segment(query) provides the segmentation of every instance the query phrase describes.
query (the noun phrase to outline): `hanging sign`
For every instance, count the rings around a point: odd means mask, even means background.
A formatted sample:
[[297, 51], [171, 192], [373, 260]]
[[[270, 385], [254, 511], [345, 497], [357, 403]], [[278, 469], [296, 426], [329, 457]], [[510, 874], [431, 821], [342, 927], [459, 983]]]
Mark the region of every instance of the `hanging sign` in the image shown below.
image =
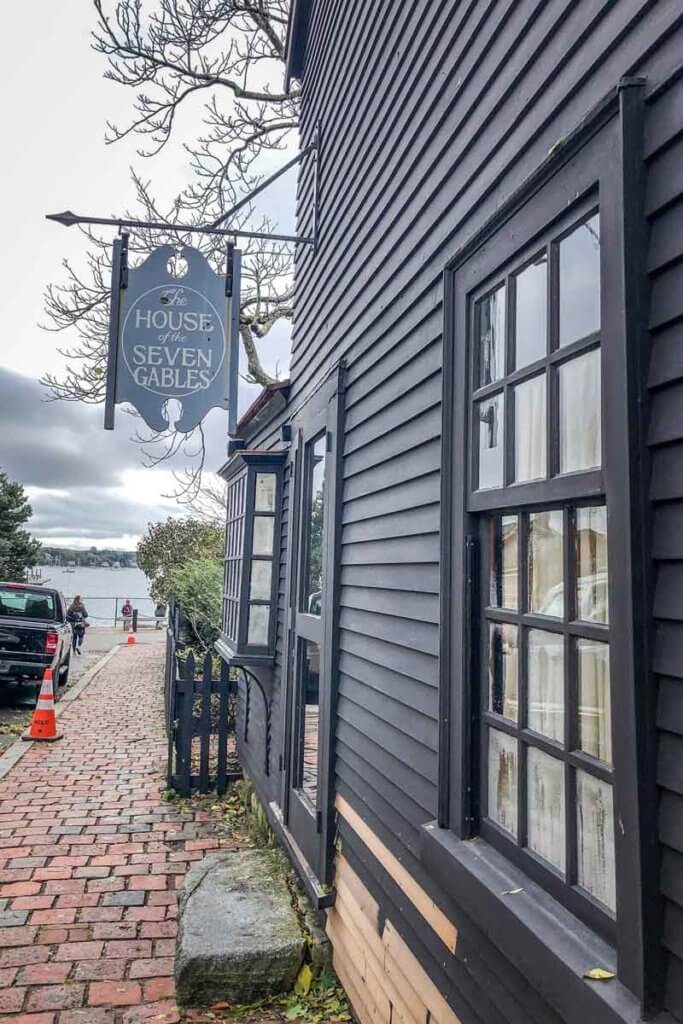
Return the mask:
[[[237, 397], [240, 252], [229, 246], [226, 276], [217, 275], [201, 252], [188, 246], [178, 250], [168, 244], [158, 248], [136, 269], [127, 268], [127, 236], [114, 242], [110, 334], [105, 415], [105, 429], [114, 429], [114, 405], [125, 402], [133, 406], [153, 431], [174, 430], [185, 433], [198, 426], [211, 408], [220, 407], [229, 411], [229, 432], [233, 433]], [[180, 417], [170, 422], [168, 401], [174, 399], [182, 406]]]

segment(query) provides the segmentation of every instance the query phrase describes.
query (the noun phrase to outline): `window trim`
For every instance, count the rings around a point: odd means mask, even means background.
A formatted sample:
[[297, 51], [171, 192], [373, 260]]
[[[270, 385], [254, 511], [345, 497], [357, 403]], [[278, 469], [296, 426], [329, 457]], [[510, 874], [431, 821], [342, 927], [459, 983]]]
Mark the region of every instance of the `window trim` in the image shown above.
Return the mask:
[[[540, 248], [539, 239], [571, 209], [598, 192], [604, 252], [613, 254], [602, 262], [602, 394], [604, 491], [598, 473], [589, 487], [582, 473], [581, 499], [606, 498], [610, 517], [610, 614], [612, 679], [622, 679], [622, 692], [612, 705], [616, 821], [615, 838], [618, 972], [620, 980], [639, 997], [644, 1008], [656, 1007], [659, 987], [659, 933], [656, 831], [655, 736], [649, 646], [651, 584], [647, 563], [647, 475], [645, 437], [646, 295], [642, 139], [644, 81], [626, 79], [531, 177], [447, 265], [444, 274], [444, 343], [442, 421], [440, 710], [438, 825], [462, 838], [471, 837], [478, 810], [474, 798], [478, 784], [473, 741], [479, 729], [470, 681], [476, 668], [479, 615], [471, 600], [478, 587], [477, 521], [482, 510], [501, 507], [501, 491], [482, 492], [467, 507], [469, 454], [466, 430], [470, 401], [469, 348], [459, 340], [468, 337], [468, 296], [516, 254]], [[551, 505], [555, 497], [568, 498], [564, 477], [549, 481], [519, 485], [527, 501]]]
[[[244, 500], [242, 548], [240, 570], [240, 588], [238, 601], [237, 638], [230, 637], [224, 632], [225, 609], [223, 613], [220, 637], [218, 643], [219, 649], [234, 665], [270, 665], [274, 664], [277, 629], [277, 602], [279, 578], [283, 481], [283, 469], [287, 453], [283, 450], [237, 450], [221, 474], [229, 485], [238, 477], [244, 479]], [[269, 560], [272, 565], [270, 599], [250, 602], [249, 592], [253, 561]], [[249, 610], [252, 604], [267, 606], [269, 611], [268, 644], [264, 645], [249, 644], [248, 639]], [[253, 534], [256, 515], [265, 515], [273, 520], [273, 551], [271, 556], [253, 556]], [[256, 478], [259, 473], [273, 474], [276, 480], [274, 513], [256, 512], [254, 507]], [[227, 552], [228, 536], [227, 525], [225, 543]], [[224, 567], [227, 562], [227, 555], [224, 559]], [[226, 598], [224, 593], [224, 610]]]

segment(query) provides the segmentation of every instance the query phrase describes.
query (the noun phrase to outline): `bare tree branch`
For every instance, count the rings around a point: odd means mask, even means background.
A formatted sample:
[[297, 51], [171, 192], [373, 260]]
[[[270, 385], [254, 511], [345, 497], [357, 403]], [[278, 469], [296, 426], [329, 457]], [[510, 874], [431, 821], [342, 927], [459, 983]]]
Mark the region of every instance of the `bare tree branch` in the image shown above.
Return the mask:
[[[145, 8], [140, 0], [93, 0], [96, 19], [92, 47], [106, 59], [105, 77], [133, 91], [132, 116], [124, 127], [108, 124], [107, 142], [112, 143], [132, 135], [141, 138], [140, 157], [154, 157], [177, 135], [178, 111], [205, 96], [200, 130], [195, 138], [179, 139], [190, 163], [187, 187], [164, 210], [150, 182], [131, 169], [137, 202], [128, 217], [199, 225], [218, 218], [245, 196], [272, 167], [272, 154], [288, 149], [296, 138], [299, 96], [281, 91], [289, 0], [150, 0]], [[67, 362], [63, 376], [47, 375], [42, 379], [53, 399], [99, 403], [104, 401], [111, 265], [110, 241], [88, 227], [82, 231], [89, 248], [82, 271], [64, 260], [62, 281], [46, 286], [44, 329], [66, 333], [68, 341], [60, 350]], [[277, 321], [292, 318], [292, 251], [288, 245], [252, 240], [244, 245], [239, 333], [247, 359], [247, 380], [266, 386], [274, 379], [264, 368], [260, 347]], [[177, 475], [175, 497], [185, 504], [199, 502], [203, 489], [205, 450], [203, 431], [199, 428], [188, 435], [135, 433], [145, 465], [153, 466], [180, 456], [188, 461], [187, 472]], [[140, 263], [158, 244], [189, 245], [191, 236], [172, 230], [165, 232], [137, 230], [129, 236], [130, 266]], [[197, 245], [219, 273], [225, 264], [225, 238], [204, 235]], [[276, 226], [247, 206], [226, 226], [270, 232]]]

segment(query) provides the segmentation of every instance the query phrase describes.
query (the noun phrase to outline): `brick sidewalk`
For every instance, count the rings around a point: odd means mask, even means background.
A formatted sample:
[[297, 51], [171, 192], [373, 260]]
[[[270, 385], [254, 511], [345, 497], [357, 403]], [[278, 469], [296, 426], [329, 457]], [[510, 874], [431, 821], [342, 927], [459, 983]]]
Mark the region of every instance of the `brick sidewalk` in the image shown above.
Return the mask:
[[176, 892], [191, 861], [218, 845], [202, 815], [183, 815], [162, 801], [166, 748], [163, 721], [162, 668], [163, 646], [123, 647], [60, 719], [65, 735], [57, 744], [35, 744], [0, 784], [0, 1018], [20, 1024], [173, 1024], [179, 1019], [174, 1000], [173, 967], [176, 927]]

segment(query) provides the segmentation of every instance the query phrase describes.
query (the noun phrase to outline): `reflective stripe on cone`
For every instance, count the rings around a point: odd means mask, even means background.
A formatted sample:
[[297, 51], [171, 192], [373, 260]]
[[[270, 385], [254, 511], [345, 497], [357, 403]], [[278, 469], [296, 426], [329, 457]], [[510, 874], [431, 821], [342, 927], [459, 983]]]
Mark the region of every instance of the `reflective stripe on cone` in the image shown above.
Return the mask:
[[29, 730], [22, 735], [22, 739], [34, 741], [53, 741], [61, 738], [63, 734], [57, 730], [54, 700], [53, 677], [52, 670], [48, 667], [44, 673], [40, 692]]

